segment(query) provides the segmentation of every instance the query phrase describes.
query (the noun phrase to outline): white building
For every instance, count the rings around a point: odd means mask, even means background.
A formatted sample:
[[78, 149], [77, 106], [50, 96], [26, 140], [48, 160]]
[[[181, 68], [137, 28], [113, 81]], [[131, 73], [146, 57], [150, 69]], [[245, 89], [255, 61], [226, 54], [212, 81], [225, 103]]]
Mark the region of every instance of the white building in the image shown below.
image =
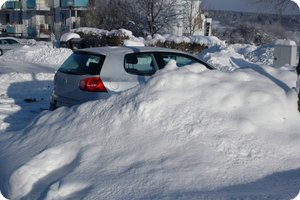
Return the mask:
[[14, 0], [9, 0], [4, 3], [1, 8], [0, 15], [0, 22], [2, 25], [6, 25], [7, 34], [18, 36], [21, 36], [37, 38], [45, 38], [50, 37], [50, 34], [53, 33], [58, 37], [63, 33], [70, 30], [70, 28], [74, 28], [79, 26], [81, 13], [88, 8], [88, 0], [22, 0], [18, 1]]
[[211, 18], [207, 18], [202, 12], [201, 7], [201, 0], [181, 0], [184, 6], [182, 11], [184, 12], [180, 11], [179, 12], [183, 13], [181, 17], [178, 18], [180, 19], [175, 27], [174, 26], [173, 34], [181, 36], [184, 35], [188, 36], [193, 35], [201, 35], [210, 36], [211, 34], [212, 20]]

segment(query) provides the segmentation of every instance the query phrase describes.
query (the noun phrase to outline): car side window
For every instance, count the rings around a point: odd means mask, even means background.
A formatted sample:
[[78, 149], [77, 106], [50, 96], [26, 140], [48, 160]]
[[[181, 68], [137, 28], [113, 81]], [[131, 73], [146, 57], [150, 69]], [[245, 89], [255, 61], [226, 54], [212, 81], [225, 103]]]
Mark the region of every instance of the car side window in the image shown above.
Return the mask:
[[129, 54], [125, 55], [124, 64], [125, 71], [131, 74], [148, 76], [154, 74], [156, 71], [155, 61], [154, 57], [152, 53], [132, 53], [134, 54]]
[[177, 66], [180, 67], [187, 65], [190, 65], [196, 63], [200, 63], [196, 59], [190, 56], [182, 54], [176, 53], [166, 53], [162, 52], [164, 53], [159, 53], [160, 57], [163, 61], [164, 65], [166, 65], [171, 59], [176, 61]]
[[1, 44], [8, 44], [7, 40], [6, 39], [2, 39], [4, 40], [1, 40]]
[[10, 39], [7, 39], [7, 43], [10, 44], [18, 44], [18, 42], [14, 40]]

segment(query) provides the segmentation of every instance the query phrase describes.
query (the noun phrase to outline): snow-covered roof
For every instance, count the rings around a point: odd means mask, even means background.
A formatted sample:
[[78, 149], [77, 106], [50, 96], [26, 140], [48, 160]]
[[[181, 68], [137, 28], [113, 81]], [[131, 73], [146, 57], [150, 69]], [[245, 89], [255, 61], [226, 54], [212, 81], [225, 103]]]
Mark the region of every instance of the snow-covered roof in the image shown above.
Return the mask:
[[274, 44], [278, 46], [278, 45], [283, 46], [297, 46], [296, 42], [292, 40], [288, 39], [280, 39], [276, 40]]
[[76, 33], [69, 32], [64, 34], [63, 34], [60, 39], [60, 41], [65, 41], [65, 42], [70, 40], [71, 39], [76, 38], [80, 38], [80, 35]]

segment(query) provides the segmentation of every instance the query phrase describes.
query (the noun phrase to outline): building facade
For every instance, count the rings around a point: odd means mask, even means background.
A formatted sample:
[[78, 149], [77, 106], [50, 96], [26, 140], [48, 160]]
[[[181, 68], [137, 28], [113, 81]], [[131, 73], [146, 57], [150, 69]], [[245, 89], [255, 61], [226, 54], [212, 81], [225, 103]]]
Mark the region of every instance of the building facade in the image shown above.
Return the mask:
[[4, 3], [1, 8], [0, 15], [0, 22], [2, 25], [2, 29], [4, 29], [6, 33], [10, 35], [27, 37], [32, 38], [49, 38], [53, 34], [58, 38], [62, 34], [68, 31], [72, 28], [80, 27], [80, 19], [83, 13], [87, 8], [90, 0], [22, 0], [18, 1], [14, 0], [9, 0]]

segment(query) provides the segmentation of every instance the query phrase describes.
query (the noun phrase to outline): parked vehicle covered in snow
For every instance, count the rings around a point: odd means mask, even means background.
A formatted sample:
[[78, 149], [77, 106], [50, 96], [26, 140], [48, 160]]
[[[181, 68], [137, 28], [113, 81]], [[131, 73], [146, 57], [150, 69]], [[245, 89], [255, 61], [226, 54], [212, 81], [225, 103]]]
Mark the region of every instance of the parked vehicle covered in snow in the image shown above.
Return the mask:
[[202, 61], [198, 58], [190, 54], [176, 50], [163, 48], [147, 47], [100, 47], [96, 48], [92, 48], [76, 50], [70, 56], [61, 66], [55, 75], [54, 82], [54, 90], [50, 102], [51, 109], [62, 106], [70, 106], [91, 100], [102, 99], [106, 99], [112, 94], [131, 88], [139, 84], [145, 83], [149, 77], [162, 68], [171, 60], [175, 60], [178, 67], [180, 67], [197, 63], [203, 65], [209, 69], [214, 69], [210, 65]]
[[21, 47], [22, 46], [23, 46], [18, 40], [12, 37], [0, 37], [0, 56], [2, 56], [6, 51]]

